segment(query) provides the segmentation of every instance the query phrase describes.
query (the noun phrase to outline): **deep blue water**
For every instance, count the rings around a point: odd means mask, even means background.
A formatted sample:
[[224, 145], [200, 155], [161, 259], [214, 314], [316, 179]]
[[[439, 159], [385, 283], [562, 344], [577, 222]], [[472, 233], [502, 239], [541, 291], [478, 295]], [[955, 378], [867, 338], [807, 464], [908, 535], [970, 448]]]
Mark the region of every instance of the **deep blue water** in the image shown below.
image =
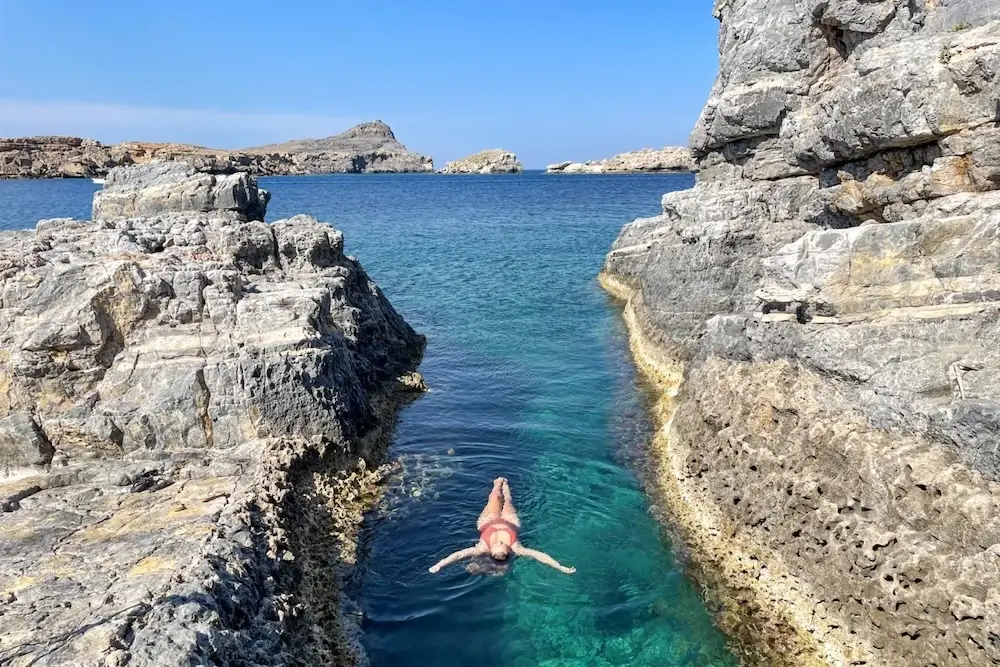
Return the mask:
[[[606, 252], [624, 222], [658, 212], [661, 194], [692, 185], [688, 175], [529, 175], [446, 177], [427, 175], [310, 176], [260, 179], [273, 194], [269, 220], [307, 212], [345, 231], [347, 253], [357, 256], [407, 320], [429, 338], [422, 371], [432, 391], [403, 411], [393, 447], [404, 471], [394, 483], [389, 509], [375, 518], [364, 536], [370, 556], [360, 595], [368, 651], [375, 667], [437, 666], [730, 666], [736, 664], [690, 583], [679, 570], [636, 474], [651, 430], [617, 310], [594, 281]], [[432, 576], [426, 569], [441, 557], [476, 541], [475, 520], [497, 475], [508, 476], [524, 524], [523, 541], [578, 569], [572, 577], [522, 559], [503, 577], [472, 577], [459, 564]], [[99, 187], [85, 181], [0, 182], [0, 228], [24, 228], [40, 217], [88, 216], [91, 193]]]

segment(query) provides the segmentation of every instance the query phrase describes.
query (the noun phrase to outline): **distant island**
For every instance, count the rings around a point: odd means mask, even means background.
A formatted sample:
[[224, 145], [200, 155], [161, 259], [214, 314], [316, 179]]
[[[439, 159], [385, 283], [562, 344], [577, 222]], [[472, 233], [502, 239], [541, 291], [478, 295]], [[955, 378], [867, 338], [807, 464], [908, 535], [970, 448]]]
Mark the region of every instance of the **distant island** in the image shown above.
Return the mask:
[[293, 175], [327, 173], [399, 172], [432, 172], [434, 167], [430, 157], [412, 152], [397, 140], [389, 126], [380, 120], [358, 125], [343, 133], [325, 138], [296, 140], [278, 144], [235, 150], [215, 149], [186, 144], [133, 142], [106, 145], [94, 140], [75, 137], [36, 137], [0, 139], [0, 178], [85, 178], [104, 177], [113, 167], [145, 163], [155, 160], [171, 161], [182, 160], [201, 171], [227, 172], [242, 171], [257, 175]]
[[546, 169], [546, 173], [622, 173], [645, 172], [689, 172], [694, 170], [694, 157], [688, 147], [665, 147], [661, 149], [646, 148], [638, 151], [622, 153], [603, 160], [594, 160], [582, 163], [567, 161], [549, 165]]
[[448, 162], [445, 167], [440, 173], [445, 174], [486, 174], [519, 173], [523, 171], [523, 166], [514, 153], [501, 149], [487, 149], [456, 161]]

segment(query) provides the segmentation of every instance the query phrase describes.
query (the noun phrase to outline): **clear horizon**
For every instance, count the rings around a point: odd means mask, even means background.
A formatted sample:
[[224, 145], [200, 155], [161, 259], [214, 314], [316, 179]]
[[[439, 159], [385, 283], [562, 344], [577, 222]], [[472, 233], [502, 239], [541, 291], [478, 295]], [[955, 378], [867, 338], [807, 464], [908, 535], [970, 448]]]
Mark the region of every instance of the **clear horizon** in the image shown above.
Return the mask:
[[[711, 88], [718, 66], [715, 22], [709, 2], [669, 3], [635, 0], [610, 6], [597, 2], [508, 3], [499, 8], [438, 1], [414, 5], [386, 2], [364, 4], [304, 2], [278, 12], [260, 0], [203, 5], [187, 0], [170, 5], [135, 6], [117, 0], [96, 5], [0, 0], [0, 58], [19, 65], [0, 71], [0, 136], [71, 135], [112, 143], [129, 140], [175, 142], [230, 149], [337, 134], [363, 121], [384, 120], [409, 150], [432, 156], [438, 165], [490, 147], [512, 150], [530, 170], [563, 160], [586, 161], [646, 147], [684, 145]], [[49, 43], [65, 45], [63, 49], [37, 49], [37, 36], [42, 29]], [[90, 52], [94, 57], [67, 57], [67, 53]]]

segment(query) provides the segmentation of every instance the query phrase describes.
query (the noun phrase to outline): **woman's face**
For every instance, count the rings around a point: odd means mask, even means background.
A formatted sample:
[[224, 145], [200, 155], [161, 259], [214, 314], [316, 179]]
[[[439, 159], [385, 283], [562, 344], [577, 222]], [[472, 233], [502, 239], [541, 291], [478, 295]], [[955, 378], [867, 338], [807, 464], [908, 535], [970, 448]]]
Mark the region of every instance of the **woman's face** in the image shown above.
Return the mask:
[[510, 550], [507, 544], [500, 543], [491, 547], [490, 553], [493, 558], [498, 561], [505, 561], [509, 556]]

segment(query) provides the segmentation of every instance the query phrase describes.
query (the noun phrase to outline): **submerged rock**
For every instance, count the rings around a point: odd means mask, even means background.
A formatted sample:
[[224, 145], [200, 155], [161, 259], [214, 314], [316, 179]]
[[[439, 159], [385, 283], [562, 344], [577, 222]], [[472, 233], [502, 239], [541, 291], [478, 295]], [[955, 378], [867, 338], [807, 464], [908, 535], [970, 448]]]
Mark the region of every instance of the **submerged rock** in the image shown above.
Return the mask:
[[660, 149], [647, 148], [637, 151], [622, 153], [607, 159], [577, 163], [566, 161], [550, 165], [546, 169], [546, 173], [622, 173], [645, 172], [688, 172], [694, 170], [694, 158], [690, 149], [685, 147], [667, 147]]
[[722, 625], [753, 645], [763, 661], [791, 664], [965, 665], [1000, 664], [1000, 514], [1000, 191], [997, 110], [1000, 97], [1000, 7], [996, 3], [806, 2], [794, 0], [719, 1], [721, 72], [691, 139], [699, 169], [694, 189], [665, 195], [662, 215], [626, 225], [606, 260], [603, 283], [624, 298], [636, 356], [660, 389], [658, 446], [664, 457], [661, 481], [680, 525], [708, 579], [721, 585]]
[[488, 149], [459, 160], [447, 163], [441, 173], [448, 174], [488, 174], [519, 173], [523, 171], [523, 167], [514, 153], [500, 149]]
[[305, 215], [267, 225], [261, 221], [267, 198], [250, 177], [204, 175], [178, 164], [155, 164], [112, 171], [107, 190], [95, 198], [95, 221], [43, 220], [35, 231], [0, 233], [0, 515], [0, 662], [7, 664], [345, 664], [350, 661], [350, 634], [337, 615], [339, 583], [351, 566], [362, 493], [354, 486], [373, 483], [364, 461], [378, 459], [380, 435], [391, 422], [394, 391], [422, 386], [411, 373], [424, 345], [355, 260], [344, 255], [342, 233]]
[[238, 171], [258, 175], [292, 175], [326, 173], [395, 172], [433, 172], [433, 160], [429, 157], [411, 152], [397, 140], [389, 126], [379, 120], [359, 125], [341, 134], [319, 139], [306, 139], [259, 147], [235, 150], [214, 149], [185, 144], [141, 142], [127, 142], [111, 145], [74, 137], [37, 137], [0, 139], [0, 178], [44, 178], [103, 177], [114, 167], [158, 161], [183, 161], [199, 172], [229, 173]]

